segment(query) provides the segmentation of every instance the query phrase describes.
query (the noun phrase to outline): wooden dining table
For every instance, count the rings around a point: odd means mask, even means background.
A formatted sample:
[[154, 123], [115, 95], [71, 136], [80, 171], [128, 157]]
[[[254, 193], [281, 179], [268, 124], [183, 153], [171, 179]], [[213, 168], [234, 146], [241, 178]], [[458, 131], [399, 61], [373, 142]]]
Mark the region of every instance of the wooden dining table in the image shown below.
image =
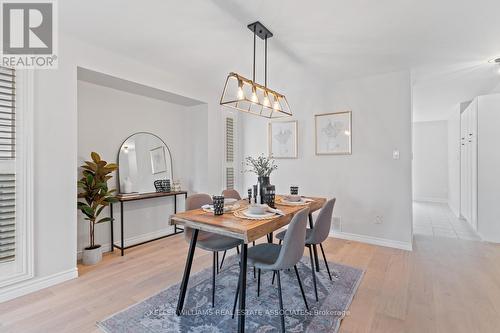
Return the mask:
[[[247, 262], [247, 254], [248, 244], [253, 242], [265, 236], [268, 236], [268, 241], [272, 242], [272, 233], [277, 230], [289, 224], [293, 216], [299, 211], [304, 208], [309, 208], [309, 227], [313, 228], [312, 212], [320, 209], [326, 201], [326, 198], [310, 197], [303, 197], [312, 200], [303, 205], [288, 205], [280, 204], [283, 196], [277, 196], [276, 201], [276, 208], [282, 211], [284, 215], [277, 215], [271, 218], [263, 220], [253, 220], [237, 217], [231, 212], [227, 212], [222, 215], [216, 216], [213, 213], [198, 209], [183, 212], [172, 215], [171, 219], [171, 223], [193, 229], [181, 285], [176, 312], [177, 316], [182, 315], [183, 307], [199, 231], [205, 231], [242, 240], [240, 255], [240, 273], [239, 282], [240, 284], [238, 320], [238, 332], [244, 332], [245, 328], [245, 312], [246, 290]], [[238, 201], [240, 209], [244, 209], [249, 204], [247, 199]], [[317, 264], [317, 251], [314, 247], [314, 255]]]

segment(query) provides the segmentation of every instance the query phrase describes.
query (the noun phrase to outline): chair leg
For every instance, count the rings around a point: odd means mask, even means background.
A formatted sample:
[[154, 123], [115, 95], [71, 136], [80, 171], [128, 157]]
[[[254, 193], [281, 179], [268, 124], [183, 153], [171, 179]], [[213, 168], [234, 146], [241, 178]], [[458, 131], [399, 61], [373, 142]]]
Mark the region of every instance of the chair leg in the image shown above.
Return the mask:
[[260, 294], [260, 287], [261, 273], [261, 269], [258, 269], [257, 282], [257, 295], [259, 298]]
[[278, 292], [279, 296], [280, 313], [281, 331], [283, 333], [285, 332], [285, 324], [284, 315], [283, 304], [282, 293], [280, 277], [280, 271], [276, 271], [277, 275]]
[[317, 287], [315, 271], [313, 254], [312, 247], [310, 244], [308, 247], [310, 255], [311, 266], [313, 281], [315, 293], [315, 298], [318, 303], [318, 298]]
[[[330, 271], [327, 261], [324, 250], [321, 243], [319, 243], [322, 254], [329, 277], [332, 282], [332, 277]], [[338, 277], [337, 275], [336, 278]]]
[[222, 268], [224, 261], [227, 251], [225, 250], [223, 254], [222, 259], [220, 264], [220, 268], [218, 269], [222, 270]]
[[240, 254], [239, 250], [239, 246], [237, 246], [236, 249], [237, 254]]
[[219, 255], [218, 250], [216, 253], [215, 251], [216, 257], [216, 273], [219, 274], [219, 257], [218, 253]]
[[276, 277], [276, 272], [274, 271], [273, 270], [272, 284], [273, 285], [274, 285], [275, 275]]
[[282, 240], [280, 238], [279, 243], [280, 246], [282, 244]]
[[215, 254], [218, 252], [213, 252], [213, 259], [212, 278], [212, 308], [214, 307], [215, 291], [215, 282], [216, 270], [216, 266], [218, 266], [218, 264], [216, 260], [217, 255]]
[[253, 276], [255, 280], [256, 277], [256, 269], [254, 265], [253, 272]]
[[306, 297], [304, 291], [299, 274], [298, 270], [295, 264], [294, 267], [294, 268], [299, 285], [301, 292], [305, 305], [306, 308], [309, 312], [309, 309]]

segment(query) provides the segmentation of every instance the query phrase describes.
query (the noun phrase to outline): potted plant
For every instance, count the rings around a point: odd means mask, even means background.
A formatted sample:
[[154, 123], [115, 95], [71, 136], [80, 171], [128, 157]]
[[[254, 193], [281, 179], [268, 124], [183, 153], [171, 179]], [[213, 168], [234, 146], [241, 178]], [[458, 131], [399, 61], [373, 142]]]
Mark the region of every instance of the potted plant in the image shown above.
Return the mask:
[[109, 216], [98, 219], [104, 208], [117, 201], [116, 197], [113, 194], [117, 191], [114, 189], [109, 191], [107, 183], [112, 177], [110, 174], [117, 169], [117, 165], [113, 163], [108, 163], [100, 158], [99, 154], [92, 152], [91, 157], [92, 161], [85, 161], [85, 164], [81, 166], [82, 170], [82, 177], [78, 182], [78, 188], [81, 190], [78, 195], [78, 209], [85, 215], [85, 220], [89, 222], [89, 234], [90, 242], [89, 246], [84, 249], [83, 254], [83, 264], [88, 265], [92, 265], [98, 263], [102, 258], [102, 250], [100, 245], [95, 245], [95, 225], [101, 223], [113, 221]]
[[271, 173], [278, 168], [274, 161], [271, 157], [267, 157], [263, 155], [263, 154], [256, 158], [250, 157], [246, 157], [245, 160], [246, 165], [250, 168], [245, 171], [255, 173], [258, 177], [258, 181], [261, 193], [261, 198], [263, 197], [262, 193], [265, 186], [270, 185], [270, 177], [269, 179]]

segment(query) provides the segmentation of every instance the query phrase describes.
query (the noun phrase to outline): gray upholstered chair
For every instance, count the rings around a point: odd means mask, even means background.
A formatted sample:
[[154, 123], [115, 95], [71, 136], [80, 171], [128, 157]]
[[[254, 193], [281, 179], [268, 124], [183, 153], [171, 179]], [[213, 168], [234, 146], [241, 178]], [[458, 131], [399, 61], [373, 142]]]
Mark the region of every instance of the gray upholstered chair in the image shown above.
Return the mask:
[[[212, 233], [203, 231], [199, 231], [196, 246], [213, 253], [212, 295], [212, 307], [214, 307], [215, 291], [215, 283], [216, 269], [218, 273], [218, 266], [217, 253], [220, 251], [225, 251], [236, 247], [241, 244], [241, 240]], [[212, 203], [212, 198], [206, 194], [195, 194], [188, 197], [185, 204], [186, 210], [200, 209], [203, 205]], [[190, 242], [192, 235], [192, 229], [186, 227], [184, 233], [186, 241]]]
[[240, 195], [237, 190], [231, 189], [225, 189], [224, 191], [223, 189], [222, 195], [226, 198], [230, 198], [240, 200], [242, 199]]
[[[293, 217], [289, 225], [288, 230], [284, 238], [283, 245], [271, 243], [267, 243], [259, 244], [248, 249], [248, 264], [258, 269], [257, 292], [260, 297], [260, 278], [261, 270], [272, 271], [277, 274], [281, 327], [281, 331], [285, 333], [285, 326], [281, 285], [280, 272], [282, 270], [294, 268], [295, 272], [302, 295], [306, 309], [309, 310], [304, 291], [296, 265], [303, 256], [305, 241], [308, 212], [308, 207], [296, 213]], [[233, 307], [233, 317], [235, 311], [236, 303], [239, 291], [239, 283]]]
[[[327, 201], [322, 208], [319, 213], [315, 223], [312, 229], [306, 229], [306, 235], [305, 246], [308, 247], [311, 260], [311, 265], [316, 302], [318, 299], [317, 288], [316, 281], [316, 276], [313, 257], [312, 254], [312, 246], [319, 244], [327, 271], [331, 281], [332, 278], [323, 247], [322, 242], [326, 240], [330, 232], [333, 210], [336, 200], [335, 198]], [[277, 234], [276, 238], [280, 239], [280, 244], [286, 236], [288, 229]], [[338, 278], [338, 272], [333, 271], [335, 277]]]

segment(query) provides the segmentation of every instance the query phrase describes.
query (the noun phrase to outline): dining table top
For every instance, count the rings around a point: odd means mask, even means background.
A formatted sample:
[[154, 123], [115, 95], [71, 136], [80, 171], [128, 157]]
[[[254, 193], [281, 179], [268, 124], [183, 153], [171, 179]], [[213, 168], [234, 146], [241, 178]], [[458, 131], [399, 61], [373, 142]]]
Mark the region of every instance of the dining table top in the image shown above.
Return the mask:
[[[233, 212], [226, 212], [222, 215], [217, 216], [210, 212], [200, 209], [191, 210], [175, 214], [171, 216], [171, 223], [182, 226], [240, 239], [247, 244], [267, 235], [272, 232], [280, 228], [289, 224], [294, 214], [304, 208], [308, 207], [310, 213], [320, 209], [326, 201], [326, 198], [314, 197], [302, 197], [306, 199], [312, 200], [303, 205], [289, 205], [281, 204], [283, 196], [276, 196], [276, 200], [275, 204], [276, 208], [282, 211], [284, 215], [276, 215], [271, 218], [258, 220], [253, 220], [235, 216]], [[249, 204], [247, 199], [237, 201], [240, 207], [236, 210], [244, 210]]]

